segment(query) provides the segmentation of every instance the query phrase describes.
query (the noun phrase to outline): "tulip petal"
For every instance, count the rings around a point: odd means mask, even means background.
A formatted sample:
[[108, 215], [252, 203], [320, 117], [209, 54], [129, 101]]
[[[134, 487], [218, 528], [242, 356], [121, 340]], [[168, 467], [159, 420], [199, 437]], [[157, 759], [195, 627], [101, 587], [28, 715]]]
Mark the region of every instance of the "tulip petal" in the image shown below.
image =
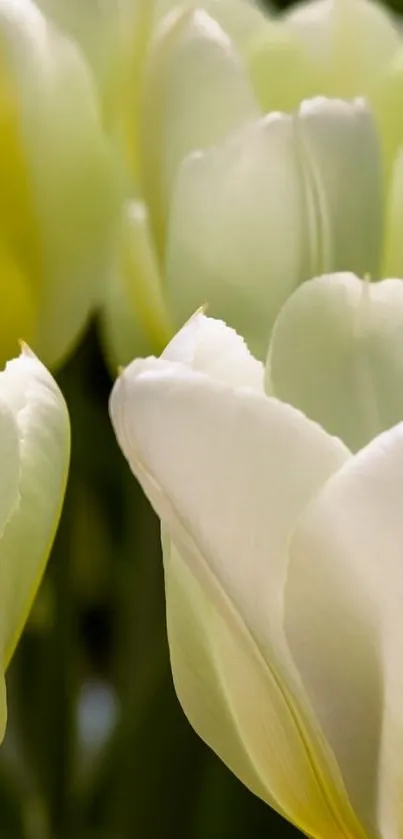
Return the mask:
[[203, 9], [178, 10], [164, 20], [152, 46], [145, 73], [143, 129], [143, 185], [145, 197], [151, 212], [151, 220], [160, 253], [163, 249], [169, 197], [178, 166], [184, 156], [190, 151], [207, 147], [224, 139], [231, 131], [257, 117], [259, 112], [252, 88], [248, 81], [241, 61], [227, 36], [217, 23]]
[[276, 113], [258, 121], [216, 149], [188, 157], [180, 169], [172, 200], [168, 236], [165, 284], [178, 323], [183, 322], [197, 307], [206, 302], [215, 316], [224, 318], [244, 336], [252, 352], [263, 359], [267, 351], [270, 327], [281, 305], [300, 281], [309, 276], [307, 216], [301, 167], [296, 148], [292, 118]]
[[281, 21], [270, 21], [266, 20], [244, 51], [246, 61], [258, 100], [263, 112], [277, 110], [290, 112], [296, 109], [302, 100], [317, 94], [317, 69], [313, 60], [307, 52], [295, 33]]
[[316, 62], [317, 94], [347, 98], [357, 96], [369, 90], [374, 80], [400, 46], [400, 34], [391, 14], [379, 3], [368, 0], [351, 0], [344, 2], [336, 0], [309, 0], [294, 7], [285, 17], [286, 24], [298, 35], [310, 55]]
[[[237, 49], [242, 49], [255, 38], [267, 19], [267, 12], [263, 13], [257, 4], [250, 0], [200, 0], [197, 4], [198, 8], [202, 8], [210, 17], [214, 19], [235, 44]], [[155, 14], [160, 20], [163, 16], [179, 6], [184, 9], [194, 7], [194, 0], [157, 0]]]
[[376, 129], [372, 116], [364, 100], [360, 99], [349, 102], [317, 98], [301, 103], [299, 124], [301, 145], [304, 156], [311, 199], [316, 209], [311, 236], [316, 248], [314, 263], [316, 270], [310, 276], [337, 270], [350, 270], [361, 276], [369, 275], [373, 278], [379, 276], [382, 233], [382, 181], [381, 158]]
[[108, 256], [118, 199], [111, 154], [101, 128], [92, 81], [88, 70], [75, 45], [52, 27], [31, 0], [0, 1], [0, 42], [11, 93], [17, 99], [21, 150], [26, 169], [23, 174], [28, 185], [34, 230], [36, 262], [36, 271], [30, 266], [29, 277], [38, 298], [38, 319], [33, 345], [49, 365], [56, 363], [68, 352], [84, 326], [90, 310], [98, 296], [98, 287], [108, 267]]
[[145, 351], [161, 351], [170, 339], [173, 331], [165, 304], [159, 269], [150, 231], [147, 209], [142, 201], [131, 201], [124, 209], [118, 246], [118, 264], [110, 279], [106, 289], [102, 316], [103, 332], [107, 354], [115, 365], [127, 364], [134, 356], [143, 355]]
[[[311, 835], [357, 836], [361, 834], [345, 797], [337, 769], [304, 700], [303, 690], [289, 661], [280, 623], [280, 606], [284, 579], [286, 542], [298, 514], [333, 472], [349, 457], [348, 449], [289, 407], [245, 388], [233, 389], [177, 363], [152, 359], [134, 362], [120, 377], [111, 396], [111, 417], [121, 447], [163, 523], [166, 532], [208, 600], [214, 616], [212, 626], [220, 630], [220, 636], [210, 653], [210, 670], [220, 674], [228, 714], [239, 731], [238, 742], [220, 746], [220, 754], [235, 770], [241, 739], [246, 750], [244, 780], [252, 770], [281, 810]], [[194, 721], [201, 735], [217, 749], [214, 733], [218, 721], [209, 702], [209, 684], [204, 682], [204, 663], [192, 655], [192, 642], [172, 654], [189, 663], [176, 677], [188, 680], [188, 693], [181, 696], [192, 719], [189, 698], [203, 685], [206, 714]], [[184, 634], [171, 627], [176, 615], [170, 613], [171, 638]], [[210, 634], [202, 642], [209, 646]], [[218, 688], [213, 684], [213, 699]]]
[[385, 241], [383, 271], [383, 276], [403, 277], [403, 239], [402, 235], [403, 225], [403, 150], [402, 148], [397, 156], [393, 167], [387, 208], [385, 230]]
[[27, 349], [19, 358], [9, 362], [4, 372], [0, 373], [0, 399], [4, 401], [14, 416], [19, 438], [20, 464], [18, 479], [18, 502], [14, 507], [3, 530], [0, 541], [0, 647], [2, 659], [6, 665], [11, 657], [41, 578], [57, 525], [63, 499], [69, 462], [69, 423], [67, 410], [62, 396], [55, 382], [43, 366]]
[[12, 512], [19, 500], [20, 454], [20, 446], [18, 428], [13, 413], [8, 406], [6, 401], [2, 398], [0, 390], [0, 459], [2, 471], [2, 475], [0, 485], [0, 538], [6, 524]]
[[403, 723], [402, 644], [402, 589], [403, 425], [399, 424], [378, 437], [346, 464], [329, 482], [302, 516], [290, 544], [288, 577], [285, 593], [285, 628], [290, 648], [319, 718], [338, 759], [349, 793], [358, 813], [375, 835], [398, 837], [403, 829], [403, 812], [401, 794], [403, 780], [401, 756]]
[[180, 362], [197, 371], [206, 372], [212, 379], [238, 387], [246, 386], [263, 393], [264, 377], [264, 366], [250, 354], [244, 339], [222, 321], [207, 317], [200, 310], [184, 325], [167, 346], [161, 357], [165, 360], [173, 362]]
[[322, 425], [329, 433], [337, 435], [353, 450], [358, 450], [375, 436], [403, 419], [403, 280], [388, 280], [373, 284], [360, 280], [351, 274], [336, 274], [315, 279], [306, 283], [288, 300], [279, 316], [273, 331], [266, 373], [267, 389], [281, 399], [291, 404]]

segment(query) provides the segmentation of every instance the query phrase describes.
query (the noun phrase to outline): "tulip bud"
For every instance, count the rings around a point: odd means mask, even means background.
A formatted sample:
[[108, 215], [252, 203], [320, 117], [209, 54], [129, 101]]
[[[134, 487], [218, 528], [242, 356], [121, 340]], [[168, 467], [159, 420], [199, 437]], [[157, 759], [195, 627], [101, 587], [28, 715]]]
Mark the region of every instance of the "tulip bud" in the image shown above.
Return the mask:
[[[68, 471], [70, 442], [68, 413], [62, 395], [49, 373], [25, 346], [20, 357], [8, 362], [4, 371], [0, 373], [0, 442], [2, 469], [0, 493], [0, 561], [1, 569], [0, 592], [0, 646], [2, 666], [1, 681], [4, 686], [4, 671], [12, 655], [36, 593], [52, 543], [61, 510]], [[0, 713], [0, 732], [4, 733], [6, 712], [4, 696]]]
[[184, 320], [205, 300], [213, 314], [227, 318], [245, 337], [252, 350], [261, 358], [266, 356], [270, 329], [281, 306], [299, 283], [325, 270], [353, 268], [359, 274], [378, 275], [381, 238], [381, 184], [379, 156], [374, 125], [363, 102], [344, 103], [336, 100], [314, 100], [303, 104], [296, 115], [273, 114], [254, 123], [217, 148], [189, 157], [180, 168], [171, 206], [165, 284], [166, 293], [178, 321]]
[[288, 299], [277, 319], [272, 335], [266, 373], [266, 386], [270, 393], [304, 412], [307, 416], [321, 424], [328, 432], [341, 438], [355, 452], [378, 434], [403, 420], [403, 281], [390, 279], [375, 284], [360, 280], [351, 274], [335, 274], [308, 281]]
[[102, 274], [108, 264], [108, 253], [116, 206], [115, 188], [113, 184], [110, 153], [100, 129], [94, 92], [86, 67], [74, 44], [57, 32], [30, 0], [0, 1], [0, 43], [1, 47], [0, 92], [1, 153], [0, 157], [1, 215], [0, 258], [3, 298], [0, 319], [0, 360], [10, 356], [19, 337], [29, 340], [49, 364], [56, 364], [68, 353], [84, 326], [90, 310], [99, 294], [96, 284], [102, 282]]

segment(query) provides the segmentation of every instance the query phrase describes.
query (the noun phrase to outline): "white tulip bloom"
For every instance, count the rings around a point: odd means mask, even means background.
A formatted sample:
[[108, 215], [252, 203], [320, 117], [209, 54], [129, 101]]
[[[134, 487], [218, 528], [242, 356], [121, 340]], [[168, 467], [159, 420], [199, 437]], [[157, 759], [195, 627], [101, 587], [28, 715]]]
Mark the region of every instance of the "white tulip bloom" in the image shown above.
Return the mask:
[[[326, 432], [326, 389], [323, 395], [324, 428], [292, 405], [291, 338], [282, 371], [280, 347], [287, 328], [287, 312], [283, 310], [276, 328], [266, 373], [233, 330], [198, 313], [176, 336], [160, 359], [135, 360], [120, 376], [111, 396], [111, 416], [120, 446], [162, 522], [169, 644], [176, 691], [191, 724], [246, 786], [308, 834], [319, 839], [358, 839], [362, 837], [401, 838], [403, 827], [403, 621], [403, 425], [390, 410], [374, 427], [376, 436], [368, 442], [368, 427], [359, 430], [359, 413], [353, 404], [352, 436], [359, 453], [353, 454], [345, 441]], [[342, 365], [368, 356], [362, 395], [373, 407], [378, 385], [384, 402], [394, 387], [402, 389], [399, 365], [392, 366], [399, 349], [398, 317], [403, 335], [403, 284], [392, 280], [369, 287], [349, 274], [329, 280], [329, 300], [336, 299], [333, 336], [338, 348], [317, 361], [312, 342], [296, 371], [295, 393], [301, 392], [304, 376], [325, 380], [323, 371], [328, 357], [328, 387], [339, 387], [337, 399], [348, 401], [353, 393], [348, 382], [346, 396], [340, 386]], [[318, 287], [318, 323], [324, 316], [322, 280], [304, 284], [288, 303], [290, 334], [295, 334], [295, 355], [301, 351], [296, 313], [299, 294], [302, 322], [313, 335], [312, 295]], [[286, 388], [288, 404], [264, 391]], [[315, 400], [315, 419], [320, 421], [321, 406]], [[349, 337], [351, 354], [342, 356]], [[310, 293], [310, 306], [301, 298]]]
[[10, 660], [26, 620], [42, 576], [56, 530], [62, 506], [68, 471], [70, 451], [70, 429], [67, 409], [62, 395], [53, 378], [35, 356], [25, 346], [20, 356], [7, 363], [5, 370], [0, 373], [0, 456], [2, 467], [0, 486], [0, 707], [0, 741], [4, 733], [6, 714], [4, 672]]

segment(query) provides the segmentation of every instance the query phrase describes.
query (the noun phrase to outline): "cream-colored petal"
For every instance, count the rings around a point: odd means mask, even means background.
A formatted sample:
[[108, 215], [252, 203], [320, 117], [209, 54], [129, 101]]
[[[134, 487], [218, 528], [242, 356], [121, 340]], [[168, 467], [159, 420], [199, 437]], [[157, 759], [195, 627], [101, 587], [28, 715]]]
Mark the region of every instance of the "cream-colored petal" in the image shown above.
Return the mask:
[[263, 359], [267, 351], [270, 328], [281, 305], [300, 281], [310, 275], [308, 224], [301, 164], [295, 140], [295, 131], [292, 117], [274, 114], [257, 121], [253, 126], [235, 134], [229, 141], [215, 149], [188, 157], [179, 171], [170, 211], [165, 282], [166, 290], [178, 325], [201, 305], [207, 303], [212, 314], [225, 320], [244, 336], [252, 352]]
[[291, 650], [317, 713], [339, 760], [352, 799], [374, 835], [374, 824], [385, 839], [399, 839], [403, 825], [402, 791], [403, 777], [401, 760], [403, 723], [402, 644], [402, 585], [403, 425], [399, 424], [373, 441], [334, 476], [302, 516], [290, 545], [290, 558], [285, 597], [285, 627]]
[[69, 463], [69, 421], [66, 405], [56, 384], [45, 368], [27, 349], [19, 358], [9, 362], [4, 372], [0, 373], [0, 396], [14, 416], [14, 420], [18, 430], [20, 465], [18, 479], [18, 498], [0, 538], [0, 643], [1, 657], [5, 666], [10, 659], [26, 619], [42, 575], [56, 529], [63, 499]]
[[379, 277], [383, 224], [383, 192], [381, 158], [378, 135], [372, 115], [364, 100], [358, 99], [348, 102], [337, 99], [329, 100], [317, 98], [302, 103], [299, 113], [298, 129], [300, 146], [304, 161], [307, 190], [314, 208], [311, 236], [314, 271], [311, 276], [338, 270], [354, 271], [360, 276]]
[[207, 147], [224, 139], [236, 128], [257, 117], [259, 109], [241, 61], [229, 38], [216, 22], [203, 9], [177, 10], [164, 19], [151, 47], [145, 73], [143, 100], [144, 104], [142, 125], [143, 143], [142, 171], [144, 194], [151, 211], [151, 220], [160, 253], [164, 251], [164, 240], [169, 198], [178, 167], [183, 157], [190, 151]]
[[399, 48], [401, 41], [397, 25], [388, 10], [379, 3], [368, 0], [309, 0], [296, 6], [284, 16], [286, 23], [299, 37], [310, 55], [315, 59], [317, 67], [317, 93], [321, 94], [346, 98], [364, 94], [369, 90], [374, 80]]
[[29, 267], [29, 276], [38, 304], [38, 316], [33, 343], [36, 351], [50, 364], [56, 363], [70, 350], [98, 297], [99, 288], [108, 269], [112, 230], [118, 204], [118, 177], [113, 167], [111, 153], [101, 129], [92, 79], [82, 57], [73, 43], [56, 31], [31, 0], [0, 0], [0, 40], [4, 78], [18, 114], [18, 148], [24, 169], [20, 177], [25, 179], [31, 211], [29, 223], [32, 229], [23, 230], [24, 239], [12, 243], [21, 259], [26, 260], [27, 241], [35, 252]]
[[[215, 20], [241, 51], [253, 40], [264, 25], [267, 19], [267, 12], [262, 10], [253, 0], [201, 0], [196, 5], [204, 10]], [[184, 9], [195, 7], [194, 0], [157, 0], [155, 10], [155, 17], [160, 19], [166, 14], [179, 6]]]
[[263, 392], [264, 369], [262, 363], [255, 359], [249, 351], [243, 338], [223, 322], [206, 316], [200, 311], [194, 314], [190, 319], [174, 337], [164, 351], [161, 358], [168, 361], [182, 363], [194, 370], [207, 373], [213, 379], [238, 387], [245, 386]]
[[266, 373], [266, 388], [279, 398], [291, 404], [322, 425], [329, 433], [336, 434], [355, 452], [375, 436], [403, 419], [403, 281], [394, 279], [373, 283], [360, 280], [352, 274], [334, 274], [315, 279], [304, 284], [286, 303], [277, 320], [272, 337]]
[[[326, 480], [350, 455], [343, 445], [289, 407], [244, 388], [230, 389], [177, 363], [150, 359], [133, 363], [117, 381], [111, 399], [111, 415], [119, 443], [175, 545], [225, 627], [216, 645], [219, 671], [222, 657], [227, 710], [240, 731], [246, 752], [244, 780], [252, 767], [269, 795], [288, 816], [311, 835], [357, 836], [361, 833], [342, 790], [338, 770], [305, 703], [303, 689], [289, 659], [280, 626], [287, 540], [297, 516]], [[204, 735], [210, 744], [214, 738], [214, 716], [206, 716]], [[234, 764], [240, 743], [230, 743], [222, 757]], [[192, 683], [188, 684], [190, 695], [196, 696]], [[185, 669], [177, 678], [189, 679]], [[240, 663], [234, 660], [238, 643]]]
[[19, 499], [18, 489], [20, 473], [20, 445], [18, 428], [15, 418], [6, 401], [2, 399], [0, 393], [0, 456], [1, 470], [0, 493], [0, 537], [9, 518]]

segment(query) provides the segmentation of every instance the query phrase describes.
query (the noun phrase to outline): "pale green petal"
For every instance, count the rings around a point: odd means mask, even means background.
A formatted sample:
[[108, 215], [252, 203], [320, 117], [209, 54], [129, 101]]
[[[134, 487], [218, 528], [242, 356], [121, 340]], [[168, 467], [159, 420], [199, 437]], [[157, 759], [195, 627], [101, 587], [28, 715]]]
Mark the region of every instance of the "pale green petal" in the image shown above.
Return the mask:
[[131, 201], [123, 210], [121, 227], [117, 250], [117, 263], [105, 290], [102, 316], [102, 328], [108, 356], [116, 366], [128, 363], [134, 356], [143, 355], [151, 351], [162, 351], [174, 332], [165, 303], [157, 257], [150, 232], [147, 208], [142, 201]]
[[0, 373], [0, 399], [4, 401], [13, 414], [18, 431], [20, 452], [20, 469], [18, 479], [18, 502], [14, 507], [0, 538], [0, 647], [2, 660], [6, 666], [10, 659], [26, 619], [42, 575], [56, 529], [63, 499], [69, 463], [69, 423], [66, 405], [56, 384], [50, 375], [36, 358], [25, 349], [19, 358], [9, 362], [4, 372]]
[[273, 331], [267, 367], [267, 386], [271, 393], [301, 410], [312, 419], [320, 423], [329, 433], [338, 435], [353, 450], [359, 449], [379, 433], [403, 419], [403, 280], [387, 280], [373, 284], [360, 280], [351, 274], [336, 274], [319, 278], [306, 283], [288, 300], [280, 314]]
[[[262, 799], [284, 815], [278, 803], [264, 784], [264, 765], [266, 761], [261, 747], [266, 748], [268, 736], [266, 687], [256, 664], [254, 650], [235, 620], [228, 623], [175, 547], [166, 535], [163, 541], [168, 638], [172, 671], [176, 691], [184, 711], [194, 729], [246, 786]], [[253, 733], [256, 741], [251, 749]], [[271, 748], [268, 756], [275, 751]]]
[[392, 172], [390, 187], [386, 212], [384, 256], [383, 267], [383, 276], [403, 277], [403, 148], [397, 156]]
[[401, 105], [403, 94], [403, 48], [401, 48], [376, 81], [368, 95], [378, 124], [383, 153], [384, 167], [386, 177], [391, 174], [398, 149], [403, 143], [403, 115]]
[[264, 368], [261, 362], [255, 359], [249, 351], [243, 338], [230, 328], [222, 321], [207, 317], [200, 311], [194, 315], [174, 337], [164, 351], [161, 357], [165, 360], [179, 362], [195, 370], [208, 373], [213, 379], [236, 386], [250, 387], [263, 393], [264, 377]]
[[228, 37], [215, 21], [202, 9], [178, 10], [164, 20], [151, 48], [145, 76], [143, 126], [143, 162], [142, 173], [145, 196], [151, 210], [151, 219], [160, 251], [163, 247], [169, 196], [179, 163], [189, 151], [206, 147], [222, 140], [234, 129], [256, 117], [259, 112], [255, 97], [241, 62]]
[[244, 336], [252, 352], [262, 359], [266, 356], [270, 330], [281, 306], [300, 282], [325, 271], [352, 268], [361, 274], [377, 274], [381, 236], [381, 187], [380, 164], [374, 127], [367, 108], [361, 101], [350, 103], [334, 100], [315, 99], [303, 103], [298, 113], [292, 117], [276, 114], [264, 118], [235, 135], [222, 146], [187, 158], [180, 169], [170, 209], [165, 286], [177, 324], [181, 324], [200, 304], [208, 303], [211, 313], [226, 320]]
[[[403, 426], [400, 424], [376, 439], [333, 477], [300, 521], [290, 547], [290, 562], [285, 600], [287, 637], [304, 682], [338, 756], [353, 799], [360, 803], [359, 811], [372, 826], [371, 835], [396, 838], [402, 835], [403, 823], [402, 791], [403, 777], [401, 756], [403, 747], [402, 616], [402, 589]], [[372, 829], [377, 816], [379, 830]]]
[[377, 76], [391, 59], [400, 46], [401, 40], [397, 25], [386, 8], [370, 0], [309, 0], [295, 7], [285, 15], [285, 21], [292, 31], [298, 35], [310, 55], [316, 61], [317, 83], [317, 94], [347, 98], [365, 94], [370, 88]]
[[6, 524], [19, 500], [20, 452], [19, 430], [12, 411], [0, 394], [0, 453], [1, 471], [0, 494], [0, 538]]
[[349, 102], [316, 98], [302, 103], [300, 111], [299, 136], [302, 153], [304, 157], [307, 182], [315, 212], [311, 233], [312, 246], [316, 249], [311, 276], [338, 270], [352, 270], [359, 275], [379, 276], [382, 233], [382, 206], [383, 202], [381, 157], [376, 129], [373, 119], [364, 101], [360, 99]]
[[[198, 8], [204, 9], [221, 27], [241, 51], [255, 38], [267, 19], [267, 12], [263, 12], [257, 3], [252, 0], [201, 0], [197, 4]], [[156, 0], [156, 17], [159, 18], [178, 6], [182, 8], [195, 8], [195, 0]]]
[[[88, 71], [75, 46], [52, 28], [30, 0], [0, 1], [0, 42], [11, 93], [18, 104], [21, 148], [29, 192], [32, 230], [24, 231], [24, 236], [35, 241], [35, 268], [31, 266], [29, 279], [38, 297], [38, 319], [33, 345], [49, 365], [56, 363], [68, 352], [84, 326], [90, 310], [98, 296], [98, 289], [109, 266], [109, 247], [111, 243], [111, 231], [117, 208], [117, 190], [111, 157], [100, 127], [92, 82]], [[25, 246], [21, 251], [21, 258], [25, 259]]]
[[116, 58], [116, 51], [119, 35], [119, 20], [122, 8], [126, 4], [120, 0], [63, 0], [36, 0], [36, 4], [56, 25], [74, 38], [78, 43], [89, 61], [96, 76], [97, 81], [102, 91], [107, 85], [112, 69], [111, 64]]
[[225, 320], [244, 336], [252, 352], [263, 359], [267, 351], [270, 328], [281, 305], [301, 280], [310, 276], [308, 224], [304, 189], [292, 118], [276, 114], [262, 119], [233, 137], [219, 148], [187, 158], [179, 173], [170, 211], [165, 284], [167, 294], [178, 325], [202, 304], [207, 303], [212, 314]]
[[301, 101], [318, 93], [317, 70], [315, 63], [294, 32], [282, 22], [273, 20], [262, 25], [254, 38], [248, 43], [245, 56], [249, 72], [261, 107], [264, 112], [276, 110], [287, 111], [295, 110]]
[[[236, 770], [241, 738], [246, 753], [243, 780], [253, 779], [252, 771], [289, 818], [313, 836], [360, 836], [360, 831], [343, 793], [337, 769], [304, 700], [303, 689], [289, 659], [282, 635], [280, 608], [285, 570], [285, 547], [295, 519], [327, 479], [350, 455], [343, 445], [289, 407], [243, 388], [234, 390], [214, 382], [205, 375], [187, 370], [182, 364], [150, 359], [130, 365], [118, 381], [111, 398], [111, 416], [121, 447], [186, 564], [212, 606], [213, 626], [221, 630], [214, 646], [211, 635], [204, 640], [211, 656], [216, 656], [209, 669], [223, 674], [220, 689], [224, 694], [228, 717], [239, 730], [238, 742], [232, 742], [231, 728], [221, 731], [222, 739], [214, 740], [217, 720], [208, 702], [208, 683], [204, 685], [204, 713], [197, 707], [194, 711], [198, 730]], [[195, 682], [201, 684], [206, 663], [200, 662], [200, 671], [182, 671], [174, 677], [185, 685], [183, 699], [190, 717], [194, 716], [188, 702], [196, 699]], [[198, 661], [192, 654], [190, 668], [198, 668]], [[183, 663], [186, 648], [177, 652]], [[213, 700], [218, 687], [214, 681], [212, 688]]]

